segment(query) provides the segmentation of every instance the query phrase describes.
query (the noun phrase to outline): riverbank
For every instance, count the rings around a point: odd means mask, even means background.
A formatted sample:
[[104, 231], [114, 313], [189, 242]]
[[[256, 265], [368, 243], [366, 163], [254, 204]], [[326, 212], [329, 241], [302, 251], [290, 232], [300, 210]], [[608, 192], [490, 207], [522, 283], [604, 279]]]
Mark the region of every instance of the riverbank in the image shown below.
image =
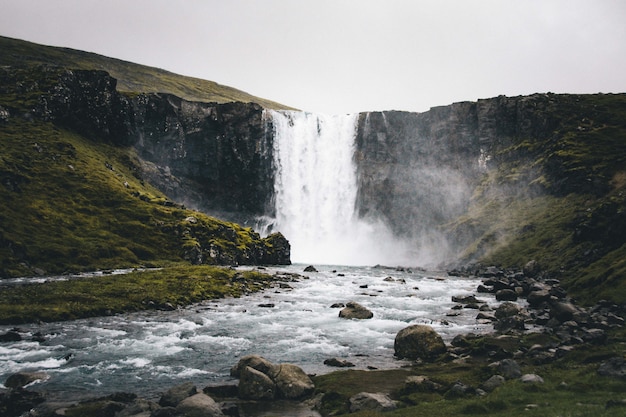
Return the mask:
[[0, 324], [4, 325], [74, 320], [91, 317], [109, 316], [123, 313], [147, 310], [171, 310], [202, 301], [227, 297], [238, 297], [268, 288], [279, 283], [294, 280], [294, 276], [267, 273], [262, 269], [238, 270], [234, 268], [202, 265], [191, 265], [180, 263], [161, 268], [144, 270], [134, 270], [125, 274], [116, 274], [67, 280], [59, 280], [34, 284], [14, 285], [0, 291]]

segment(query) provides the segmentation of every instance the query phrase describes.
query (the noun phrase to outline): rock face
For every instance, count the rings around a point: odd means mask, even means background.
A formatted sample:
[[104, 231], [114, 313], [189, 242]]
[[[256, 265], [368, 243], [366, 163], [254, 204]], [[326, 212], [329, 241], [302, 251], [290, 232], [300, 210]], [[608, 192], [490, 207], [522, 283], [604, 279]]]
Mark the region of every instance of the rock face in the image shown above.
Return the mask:
[[147, 179], [172, 199], [186, 204], [192, 208], [201, 209], [229, 220], [240, 222], [252, 216], [266, 213], [273, 193], [273, 175], [271, 169], [271, 137], [266, 135], [266, 125], [263, 108], [257, 104], [236, 102], [223, 104], [191, 102], [169, 94], [140, 94], [131, 98], [116, 91], [116, 80], [103, 71], [65, 70], [59, 76], [49, 93], [42, 97], [34, 113], [38, 116], [97, 140], [103, 140], [117, 145], [134, 146], [144, 163], [143, 172], [137, 174]]
[[395, 354], [400, 360], [404, 358], [414, 360], [420, 359], [427, 361], [432, 361], [438, 356], [446, 352], [447, 349], [440, 335], [435, 332], [430, 326], [422, 325], [412, 325], [401, 330], [396, 336], [394, 343]]

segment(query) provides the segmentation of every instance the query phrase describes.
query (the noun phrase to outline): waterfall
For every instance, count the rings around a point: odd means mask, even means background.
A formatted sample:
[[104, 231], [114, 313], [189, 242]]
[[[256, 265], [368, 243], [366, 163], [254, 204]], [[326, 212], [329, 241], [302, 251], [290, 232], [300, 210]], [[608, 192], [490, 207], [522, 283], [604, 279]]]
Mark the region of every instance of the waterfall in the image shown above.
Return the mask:
[[353, 159], [358, 115], [323, 115], [292, 111], [268, 111], [273, 125], [273, 149], [275, 184], [274, 189], [276, 219], [272, 229], [281, 231], [291, 243], [292, 262], [343, 265], [368, 265], [397, 261], [398, 244], [383, 225], [365, 221], [356, 215], [357, 179], [356, 165]]

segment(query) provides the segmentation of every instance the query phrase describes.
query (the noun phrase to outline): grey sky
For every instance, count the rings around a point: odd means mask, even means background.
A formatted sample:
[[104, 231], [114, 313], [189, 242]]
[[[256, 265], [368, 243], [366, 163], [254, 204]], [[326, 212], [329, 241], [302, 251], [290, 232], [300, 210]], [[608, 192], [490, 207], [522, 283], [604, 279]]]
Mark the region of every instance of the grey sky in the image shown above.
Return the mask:
[[43, 0], [0, 0], [0, 35], [51, 45], [75, 48], [165, 69], [178, 73], [210, 80], [308, 111], [327, 113], [346, 113], [371, 110], [396, 110], [424, 111], [431, 107], [503, 94], [509, 96], [539, 92], [573, 93], [626, 92], [626, 0], [355, 0]]

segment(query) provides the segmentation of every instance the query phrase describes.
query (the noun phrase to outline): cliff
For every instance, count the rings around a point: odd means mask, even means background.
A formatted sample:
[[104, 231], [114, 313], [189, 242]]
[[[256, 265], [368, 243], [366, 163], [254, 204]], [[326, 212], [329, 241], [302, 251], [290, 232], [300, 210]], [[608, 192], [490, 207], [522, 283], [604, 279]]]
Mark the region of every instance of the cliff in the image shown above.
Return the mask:
[[[185, 111], [201, 111], [208, 116], [201, 128], [212, 129], [212, 117], [235, 118], [239, 111], [260, 113], [259, 107], [251, 104], [193, 105], [181, 111], [184, 102], [167, 95], [126, 95], [116, 91], [116, 81], [103, 71], [70, 70], [45, 66], [0, 69], [0, 181], [1, 220], [0, 225], [0, 276], [28, 275], [143, 265], [185, 260], [195, 264], [278, 264], [290, 262], [290, 245], [280, 233], [263, 238], [251, 229], [190, 210], [158, 190], [162, 183], [150, 184], [150, 168], [178, 173], [177, 160], [187, 155], [198, 156], [196, 151], [187, 147], [193, 140], [194, 127], [188, 121], [198, 122]], [[218, 162], [213, 179], [217, 182], [232, 174], [231, 181], [214, 193], [238, 195], [236, 190], [224, 188], [241, 180], [242, 172], [222, 173]], [[255, 165], [244, 159], [256, 153], [245, 154], [222, 152], [221, 157], [231, 164], [235, 158], [245, 167]], [[157, 162], [169, 161], [173, 167], [157, 165], [141, 156], [155, 157]], [[225, 123], [221, 128], [235, 130], [235, 123]], [[220, 106], [230, 106], [228, 111], [222, 111]], [[255, 128], [246, 122], [246, 130]], [[154, 108], [161, 109], [155, 114], [150, 113]], [[202, 180], [208, 188], [213, 183]], [[213, 135], [223, 134], [218, 128]], [[170, 172], [167, 179], [176, 178]], [[185, 184], [195, 180], [190, 176]]]
[[626, 94], [570, 95], [536, 94], [529, 96], [496, 98], [435, 108], [421, 114], [399, 112], [365, 113], [361, 115], [357, 136], [357, 161], [359, 172], [359, 211], [362, 216], [383, 217], [397, 234], [414, 237], [430, 233], [442, 235], [450, 246], [443, 249], [463, 263], [481, 261], [507, 266], [522, 266], [531, 259], [536, 259], [549, 274], [560, 279], [578, 296], [585, 299], [601, 297], [626, 301], [626, 289], [623, 280], [626, 268], [622, 260], [626, 252], [626, 180]]

